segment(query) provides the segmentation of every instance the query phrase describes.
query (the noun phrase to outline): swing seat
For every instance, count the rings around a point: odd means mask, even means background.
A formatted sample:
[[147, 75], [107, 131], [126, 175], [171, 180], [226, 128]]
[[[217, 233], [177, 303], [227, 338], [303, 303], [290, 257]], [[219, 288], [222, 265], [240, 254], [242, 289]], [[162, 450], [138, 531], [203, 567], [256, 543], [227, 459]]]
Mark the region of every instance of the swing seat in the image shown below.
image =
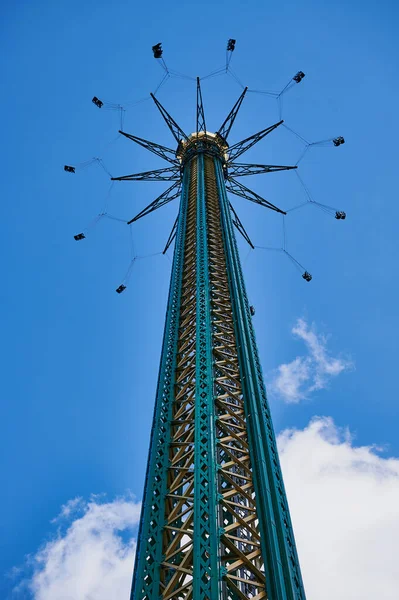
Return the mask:
[[293, 76], [293, 80], [297, 83], [301, 82], [305, 75], [302, 71], [298, 71], [294, 77]]
[[345, 141], [343, 137], [341, 136], [338, 137], [333, 139], [333, 145], [337, 147], [345, 143]]
[[152, 47], [153, 54], [156, 59], [158, 59], [162, 57], [163, 50], [162, 49], [162, 45], [160, 42]]
[[309, 272], [305, 271], [302, 276], [302, 277], [305, 281], [310, 282], [312, 280], [312, 276]]
[[92, 100], [93, 103], [99, 108], [101, 108], [103, 106], [103, 102], [100, 100], [95, 96], [94, 96]]

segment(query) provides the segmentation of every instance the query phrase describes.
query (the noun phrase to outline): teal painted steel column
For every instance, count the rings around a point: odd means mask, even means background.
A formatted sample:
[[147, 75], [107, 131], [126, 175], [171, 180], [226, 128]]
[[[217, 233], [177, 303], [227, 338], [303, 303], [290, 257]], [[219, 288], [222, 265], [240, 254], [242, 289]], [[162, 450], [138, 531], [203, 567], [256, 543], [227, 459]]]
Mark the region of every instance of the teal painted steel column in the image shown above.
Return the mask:
[[224, 244], [238, 350], [240, 370], [244, 396], [250, 446], [250, 452], [253, 471], [261, 536], [262, 552], [264, 560], [268, 600], [305, 600], [305, 596], [289, 511], [281, 471], [274, 432], [261, 369], [241, 267], [226, 191], [221, 160], [214, 158], [220, 204]]
[[163, 559], [162, 552], [162, 539], [165, 516], [165, 501], [167, 490], [167, 472], [169, 460], [170, 428], [174, 398], [174, 390], [181, 297], [182, 278], [184, 259], [184, 244], [186, 232], [186, 221], [190, 176], [190, 165], [186, 165], [184, 174], [175, 248], [172, 269], [162, 350], [152, 428], [148, 462], [144, 488], [144, 494], [139, 529], [131, 596], [131, 600], [157, 600], [161, 597], [160, 584], [160, 566]]
[[204, 173], [204, 156], [201, 152], [197, 157], [197, 208], [196, 239], [196, 380], [195, 415], [194, 517], [193, 600], [219, 599], [219, 588], [220, 582], [219, 573], [218, 528], [216, 508], [217, 504], [216, 475], [216, 446], [213, 371], [212, 344], [211, 309], [209, 282], [209, 265], [207, 231], [207, 222]]

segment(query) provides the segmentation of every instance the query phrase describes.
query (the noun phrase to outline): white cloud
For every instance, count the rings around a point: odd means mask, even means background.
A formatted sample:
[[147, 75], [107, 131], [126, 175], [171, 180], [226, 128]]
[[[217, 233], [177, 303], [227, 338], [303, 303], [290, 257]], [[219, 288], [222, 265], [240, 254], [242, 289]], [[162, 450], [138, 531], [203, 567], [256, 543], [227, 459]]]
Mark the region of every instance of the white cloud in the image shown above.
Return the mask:
[[268, 389], [273, 392], [276, 393], [287, 402], [295, 403], [304, 398], [303, 385], [308, 382], [311, 376], [311, 362], [309, 358], [298, 357], [288, 364], [283, 364], [278, 367], [274, 380], [269, 384]]
[[[307, 596], [307, 600], [362, 600], [366, 598], [397, 599], [399, 586], [399, 458], [383, 458], [376, 447], [356, 447], [348, 430], [338, 430], [331, 418], [314, 418], [304, 430], [286, 430], [279, 435], [280, 454]], [[102, 498], [95, 497], [87, 503], [80, 498], [72, 500], [62, 507], [57, 523], [60, 529], [55, 539], [46, 543], [29, 561], [33, 572], [22, 591], [30, 590], [34, 600], [104, 600], [129, 598], [135, 546], [134, 529], [139, 519], [139, 505], [131, 499], [120, 499], [107, 503]], [[68, 524], [62, 530], [62, 524], [66, 519]]]
[[280, 455], [307, 596], [308, 600], [362, 600], [366, 598], [382, 598], [386, 600], [398, 599], [399, 579], [398, 557], [399, 553], [399, 458], [382, 458], [375, 447], [355, 447], [348, 432], [338, 430], [331, 418], [316, 418], [303, 431], [292, 430], [283, 432], [279, 437]]
[[288, 403], [296, 403], [308, 397], [311, 392], [326, 388], [330, 379], [353, 367], [352, 361], [342, 358], [333, 358], [327, 351], [327, 341], [324, 335], [316, 333], [315, 326], [309, 326], [304, 319], [298, 319], [296, 324], [292, 329], [292, 334], [304, 342], [309, 353], [305, 356], [299, 356], [289, 363], [280, 365], [276, 370], [272, 379], [269, 384], [268, 389]]
[[77, 513], [80, 508], [84, 510], [85, 504], [82, 497], [76, 497], [76, 498], [69, 500], [66, 504], [62, 505], [59, 515], [50, 522], [56, 523], [65, 519], [69, 519], [72, 515]]
[[68, 518], [70, 524], [60, 530], [55, 538], [47, 543], [33, 556], [29, 558], [28, 564], [33, 573], [28, 580], [24, 580], [15, 590], [16, 598], [29, 590], [34, 600], [109, 600], [113, 598], [129, 598], [135, 546], [133, 531], [139, 520], [140, 504], [130, 499], [117, 499], [112, 502], [103, 502], [97, 497], [93, 497], [88, 503], [79, 498], [73, 499], [63, 506], [55, 522], [59, 523]]

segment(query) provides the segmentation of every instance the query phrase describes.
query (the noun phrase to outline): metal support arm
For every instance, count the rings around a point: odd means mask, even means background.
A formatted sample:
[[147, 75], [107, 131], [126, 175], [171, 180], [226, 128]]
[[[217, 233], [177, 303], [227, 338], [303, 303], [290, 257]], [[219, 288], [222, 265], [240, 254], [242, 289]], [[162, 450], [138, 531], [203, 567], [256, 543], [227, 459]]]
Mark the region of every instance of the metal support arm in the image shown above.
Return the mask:
[[230, 147], [228, 152], [229, 156], [229, 163], [233, 161], [270, 133], [283, 123], [283, 120], [280, 120], [279, 122], [237, 143]]
[[197, 77], [197, 107], [196, 120], [197, 126], [196, 128], [197, 136], [200, 131], [206, 132], [205, 116], [201, 90], [200, 83], [200, 79], [201, 78]]
[[167, 241], [164, 249], [162, 253], [163, 254], [165, 254], [169, 248], [174, 239], [175, 239], [177, 232], [178, 217], [177, 217], [172, 228], [171, 232]]
[[226, 185], [226, 190], [236, 195], [244, 198], [258, 204], [282, 214], [285, 215], [286, 213], [257, 194], [242, 184], [232, 178], [228, 178]]
[[178, 165], [179, 163], [175, 156], [175, 151], [171, 149], [158, 144], [130, 134], [124, 132], [120, 130], [119, 133], [159, 156], [165, 160], [173, 164]]
[[234, 218], [232, 221], [233, 224], [237, 229], [253, 250], [255, 248], [246, 231], [233, 206], [232, 205], [229, 201], [229, 205], [232, 212], [234, 216]]
[[165, 121], [175, 139], [179, 143], [183, 139], [188, 140], [187, 136], [184, 132], [174, 120], [171, 116], [153, 94], [151, 92], [151, 96], [153, 100]]
[[165, 191], [157, 198], [132, 219], [126, 223], [129, 225], [150, 213], [156, 210], [176, 198], [180, 195], [180, 182], [178, 181]]
[[260, 174], [273, 172], [287, 170], [296, 169], [298, 166], [287, 166], [269, 165], [251, 164], [237, 163], [233, 163], [228, 165], [228, 173], [230, 177], [238, 177], [250, 175]]
[[181, 181], [181, 176], [179, 167], [172, 166], [166, 168], [139, 173], [117, 177], [110, 178], [115, 181]]
[[242, 93], [228, 115], [223, 123], [216, 134], [221, 137], [225, 141], [226, 141], [234, 122], [242, 103], [248, 88], [246, 86]]

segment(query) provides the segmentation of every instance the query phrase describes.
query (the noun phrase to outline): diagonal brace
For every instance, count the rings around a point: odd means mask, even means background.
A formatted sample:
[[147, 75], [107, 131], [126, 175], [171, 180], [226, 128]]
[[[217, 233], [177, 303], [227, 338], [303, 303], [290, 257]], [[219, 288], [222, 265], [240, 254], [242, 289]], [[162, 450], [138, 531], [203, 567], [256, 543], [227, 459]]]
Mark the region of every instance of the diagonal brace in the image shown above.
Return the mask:
[[175, 239], [177, 232], [178, 217], [177, 217], [172, 228], [171, 232], [167, 241], [164, 249], [162, 253], [163, 254], [165, 254], [173, 241]]
[[243, 237], [245, 239], [252, 249], [256, 249], [255, 248], [246, 231], [233, 206], [232, 205], [229, 201], [229, 205], [232, 212], [235, 218], [232, 220], [233, 224], [241, 234]]
[[236, 195], [244, 198], [258, 204], [282, 214], [285, 215], [286, 213], [257, 194], [239, 182], [232, 178], [228, 178], [226, 185], [226, 189], [230, 192]]
[[119, 130], [120, 134], [133, 141], [171, 163], [178, 165], [178, 161], [175, 157], [175, 152], [171, 149], [150, 141], [138, 137]]
[[151, 171], [134, 174], [111, 178], [111, 180], [116, 181], [179, 181], [181, 178], [180, 171], [179, 167], [175, 166], [171, 166], [163, 169], [153, 170]]
[[176, 198], [180, 195], [180, 182], [178, 181], [165, 191], [157, 198], [132, 219], [126, 223], [129, 225], [150, 213], [156, 210]]
[[248, 88], [246, 86], [242, 93], [228, 115], [216, 134], [220, 137], [225, 141], [226, 141], [234, 122], [242, 103]]
[[259, 174], [281, 171], [286, 170], [296, 169], [298, 166], [290, 166], [268, 165], [253, 164], [237, 163], [229, 164], [228, 169], [229, 176], [236, 177]]
[[229, 148], [229, 162], [233, 161], [270, 133], [283, 123], [283, 119], [277, 123], [235, 144]]
[[150, 94], [166, 123], [178, 144], [183, 139], [187, 140], [188, 138], [184, 132], [174, 120], [171, 116], [153, 94]]
[[201, 78], [197, 77], [197, 107], [196, 120], [197, 126], [196, 128], [197, 136], [200, 131], [206, 132], [206, 128], [205, 119], [204, 109], [200, 84], [200, 79]]

